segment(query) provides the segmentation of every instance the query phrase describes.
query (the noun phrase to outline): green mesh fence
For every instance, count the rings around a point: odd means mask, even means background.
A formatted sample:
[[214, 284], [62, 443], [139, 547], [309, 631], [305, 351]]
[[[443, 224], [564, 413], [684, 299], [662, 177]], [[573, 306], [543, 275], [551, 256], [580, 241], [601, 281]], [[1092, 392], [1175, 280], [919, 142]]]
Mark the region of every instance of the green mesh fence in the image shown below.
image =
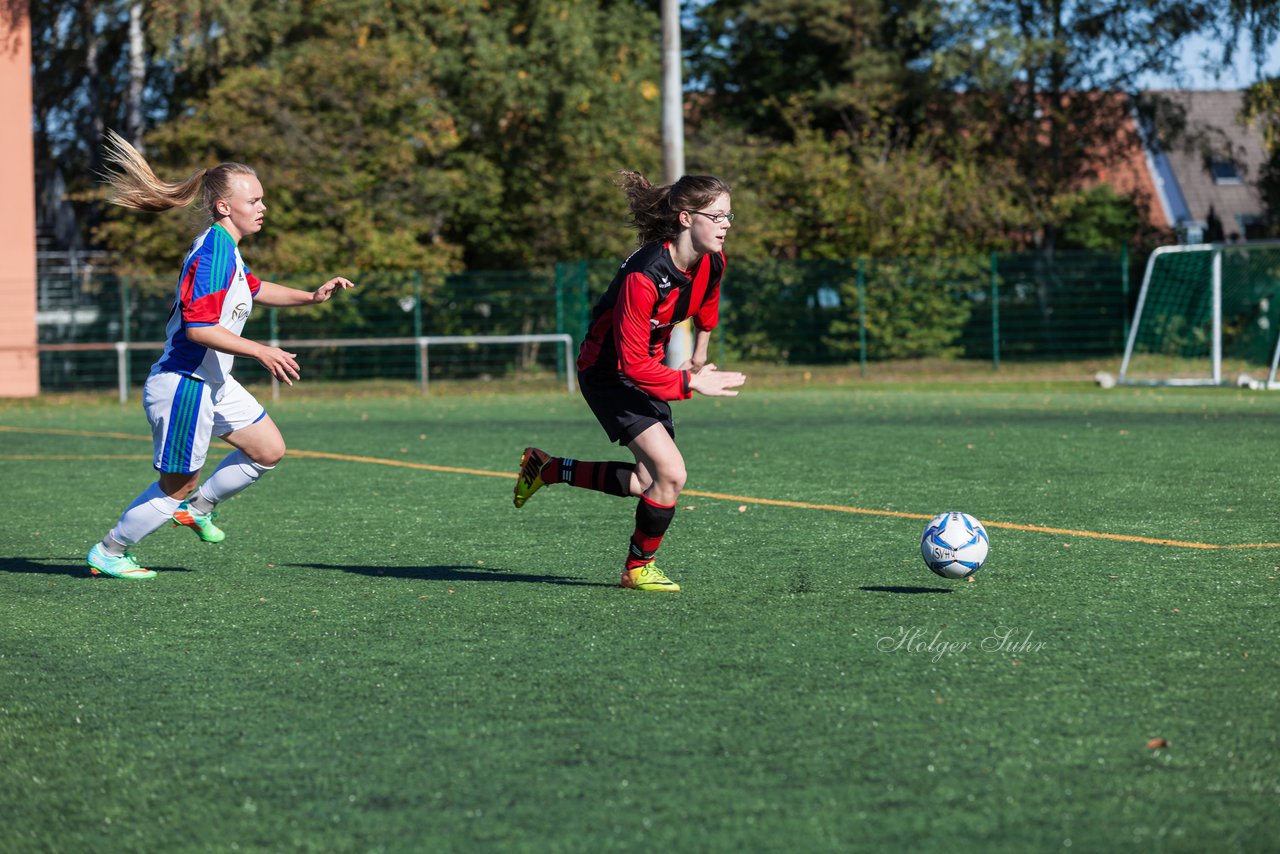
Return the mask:
[[[746, 359], [809, 364], [862, 362], [924, 357], [951, 357], [991, 361], [1120, 356], [1126, 335], [1127, 255], [1120, 252], [799, 261], [730, 261], [722, 294], [721, 324], [713, 338], [711, 357], [721, 362]], [[413, 342], [425, 336], [491, 336], [567, 334], [577, 343], [586, 332], [590, 309], [617, 272], [617, 260], [565, 262], [546, 272], [475, 272], [436, 276], [412, 272], [373, 272], [354, 277], [359, 286], [320, 306], [294, 309], [256, 307], [243, 334], [258, 341], [296, 342], [305, 378], [346, 381], [462, 382], [543, 381], [558, 387], [573, 370], [573, 351], [548, 341], [432, 345], [427, 354]], [[172, 302], [171, 280], [132, 280], [102, 274], [40, 279], [40, 381], [46, 391], [140, 386], [159, 352]], [[268, 380], [252, 360], [239, 359], [236, 373], [246, 383]], [[280, 283], [302, 288], [317, 286], [319, 277], [297, 277]]]
[[[1120, 377], [1123, 382], [1206, 383], [1231, 382], [1234, 375], [1268, 366], [1275, 352], [1280, 290], [1280, 243], [1163, 247], [1152, 254], [1146, 271], [1131, 337], [1125, 352]], [[1215, 313], [1214, 280], [1218, 279], [1219, 307]]]
[[[997, 312], [975, 312], [962, 337], [966, 356], [1011, 359], [1080, 359], [1118, 355], [1124, 347], [1128, 292], [1129, 258], [1126, 253], [1059, 252], [1049, 256], [1038, 254], [1013, 254], [993, 256], [990, 262], [997, 296]], [[993, 333], [998, 333], [998, 345], [994, 342]]]
[[908, 258], [868, 258], [843, 261], [731, 263], [722, 298], [723, 345], [731, 355], [748, 358], [810, 363], [888, 360], [925, 357], [954, 357], [989, 360], [997, 367], [1001, 359], [1064, 359], [1115, 356], [1123, 350], [1127, 302], [1128, 256], [1123, 251], [1110, 254], [1075, 253]]

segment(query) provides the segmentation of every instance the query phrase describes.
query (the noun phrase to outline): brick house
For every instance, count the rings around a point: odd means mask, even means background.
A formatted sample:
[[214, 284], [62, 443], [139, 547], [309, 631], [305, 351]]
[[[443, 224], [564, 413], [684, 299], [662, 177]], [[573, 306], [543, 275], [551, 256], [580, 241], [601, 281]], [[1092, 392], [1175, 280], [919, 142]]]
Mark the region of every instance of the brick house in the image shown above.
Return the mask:
[[1152, 211], [1154, 224], [1173, 228], [1184, 243], [1233, 242], [1263, 237], [1268, 215], [1258, 184], [1266, 159], [1261, 130], [1255, 125], [1245, 125], [1237, 119], [1242, 109], [1244, 92], [1236, 90], [1190, 91], [1165, 90], [1143, 93], [1138, 111], [1144, 118], [1152, 140], [1144, 154], [1160, 212]]

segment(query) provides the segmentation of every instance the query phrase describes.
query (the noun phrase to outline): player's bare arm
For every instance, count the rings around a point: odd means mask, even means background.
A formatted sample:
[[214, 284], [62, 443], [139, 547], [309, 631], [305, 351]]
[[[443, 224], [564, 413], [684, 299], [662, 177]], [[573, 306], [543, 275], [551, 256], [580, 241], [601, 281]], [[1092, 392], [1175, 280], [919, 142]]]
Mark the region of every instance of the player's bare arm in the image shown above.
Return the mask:
[[333, 277], [314, 291], [309, 291], [293, 288], [267, 281], [261, 281], [258, 293], [254, 297], [254, 303], [271, 307], [291, 307], [318, 304], [325, 302], [337, 291], [355, 287], [354, 283], [343, 277]]
[[219, 325], [187, 327], [186, 334], [188, 339], [199, 345], [233, 355], [256, 359], [275, 379], [292, 386], [292, 380], [300, 378], [299, 368], [295, 354], [245, 338]]

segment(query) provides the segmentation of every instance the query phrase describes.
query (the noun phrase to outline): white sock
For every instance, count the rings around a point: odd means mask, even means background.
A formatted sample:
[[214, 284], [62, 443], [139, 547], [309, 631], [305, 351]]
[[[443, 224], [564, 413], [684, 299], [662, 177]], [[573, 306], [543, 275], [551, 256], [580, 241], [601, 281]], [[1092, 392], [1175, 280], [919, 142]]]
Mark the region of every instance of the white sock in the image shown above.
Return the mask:
[[113, 556], [120, 557], [126, 553], [127, 547], [113, 538], [111, 534], [107, 534], [100, 542], [101, 546], [106, 553]]
[[120, 545], [129, 546], [137, 543], [170, 521], [179, 504], [179, 500], [164, 493], [157, 481], [143, 491], [124, 512], [119, 521], [103, 541], [109, 552], [112, 545], [107, 539], [113, 540]]
[[207, 513], [216, 505], [234, 496], [255, 483], [262, 474], [275, 468], [263, 466], [255, 462], [240, 450], [237, 449], [222, 460], [213, 473], [204, 481], [188, 503], [196, 512], [202, 514]]

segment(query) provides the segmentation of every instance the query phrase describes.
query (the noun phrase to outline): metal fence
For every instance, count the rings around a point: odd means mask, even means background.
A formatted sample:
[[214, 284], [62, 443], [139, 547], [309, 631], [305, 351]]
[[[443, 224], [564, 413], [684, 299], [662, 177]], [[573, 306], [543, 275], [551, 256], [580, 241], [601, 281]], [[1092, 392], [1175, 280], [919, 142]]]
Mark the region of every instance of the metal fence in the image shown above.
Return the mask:
[[[715, 358], [804, 363], [852, 363], [929, 356], [988, 360], [997, 368], [1002, 360], [1059, 359], [1120, 355], [1127, 333], [1129, 259], [1124, 251], [1109, 253], [1020, 254], [937, 258], [858, 258], [848, 261], [737, 262], [731, 259], [722, 291], [721, 325], [714, 338]], [[297, 309], [256, 309], [243, 333], [254, 340], [306, 344], [301, 359], [308, 378], [356, 381], [405, 379], [427, 389], [432, 381], [541, 381], [566, 388], [573, 358], [553, 335], [579, 342], [586, 331], [590, 309], [618, 269], [616, 260], [558, 263], [553, 271], [481, 272], [430, 275], [416, 272], [379, 272], [353, 276], [359, 286], [320, 306]], [[40, 275], [38, 311], [41, 386], [48, 391], [140, 386], [161, 348], [173, 300], [173, 282], [132, 279], [89, 269]], [[236, 371], [245, 381], [268, 381], [267, 374], [247, 359]], [[320, 284], [318, 277], [279, 280], [304, 289]], [[434, 341], [429, 359], [422, 348], [426, 338]]]
[[[254, 310], [243, 332], [245, 337], [298, 350], [306, 377], [341, 381], [410, 380], [425, 390], [432, 381], [464, 380], [481, 382], [515, 378], [565, 385], [570, 361], [557, 330], [555, 280], [550, 274], [523, 272], [428, 276], [414, 272], [381, 272], [356, 276], [358, 286], [317, 307]], [[166, 323], [173, 308], [173, 284], [92, 273], [71, 281], [42, 276], [38, 306], [41, 386], [45, 391], [140, 386], [163, 347]], [[236, 370], [242, 381], [267, 382], [270, 377], [250, 360], [240, 359]], [[279, 280], [281, 284], [309, 288], [320, 283], [316, 277]]]

